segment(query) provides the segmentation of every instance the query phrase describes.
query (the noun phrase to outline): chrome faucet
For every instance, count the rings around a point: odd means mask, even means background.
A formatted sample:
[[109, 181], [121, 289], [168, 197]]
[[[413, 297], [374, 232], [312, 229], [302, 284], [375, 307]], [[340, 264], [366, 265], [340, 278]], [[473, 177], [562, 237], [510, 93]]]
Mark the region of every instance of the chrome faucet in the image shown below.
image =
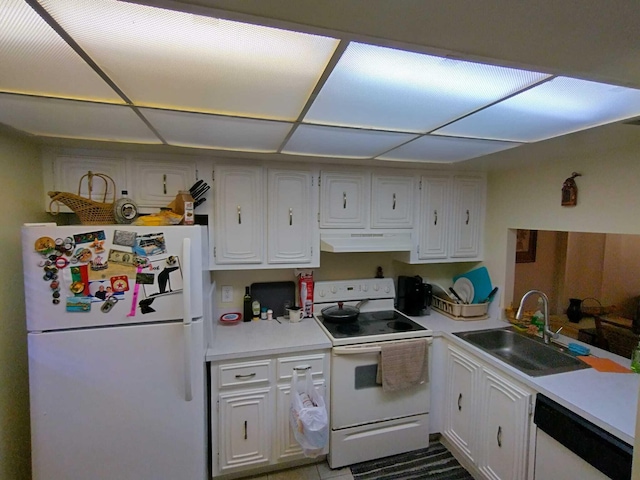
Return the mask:
[[549, 344], [551, 339], [558, 339], [558, 332], [563, 328], [560, 328], [556, 333], [550, 330], [549, 318], [548, 299], [547, 295], [543, 292], [539, 290], [530, 290], [524, 294], [521, 300], [520, 299], [520, 304], [515, 317], [517, 320], [521, 320], [523, 315], [523, 306], [525, 301], [529, 296], [533, 294], [537, 294], [541, 297], [543, 301], [544, 311], [544, 321], [543, 336], [543, 340], [545, 344]]

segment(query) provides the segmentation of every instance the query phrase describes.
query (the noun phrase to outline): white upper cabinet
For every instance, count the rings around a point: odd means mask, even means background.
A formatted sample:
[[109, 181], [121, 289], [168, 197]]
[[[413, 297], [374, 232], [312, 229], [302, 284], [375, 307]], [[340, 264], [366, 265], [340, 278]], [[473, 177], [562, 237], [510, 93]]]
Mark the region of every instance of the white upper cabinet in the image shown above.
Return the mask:
[[419, 223], [417, 256], [419, 260], [442, 259], [447, 258], [448, 248], [449, 202], [451, 187], [451, 179], [447, 176], [435, 176], [431, 177], [423, 177], [420, 199], [421, 215]]
[[391, 175], [374, 173], [372, 177], [371, 208], [371, 228], [413, 228], [415, 198], [414, 200], [415, 183], [414, 176], [406, 175]]
[[174, 200], [178, 192], [182, 190], [188, 190], [196, 181], [196, 162], [158, 161], [154, 160], [132, 159], [130, 166], [130, 173], [128, 177], [130, 181], [129, 197], [133, 199], [139, 206], [154, 207], [165, 207]]
[[370, 174], [366, 172], [340, 171], [323, 171], [321, 177], [320, 199], [321, 203], [320, 212], [320, 228], [364, 229], [368, 226], [370, 190]]
[[451, 235], [451, 258], [469, 258], [478, 259], [482, 254], [482, 242], [485, 207], [485, 180], [479, 177], [465, 176], [453, 176], [453, 209]]
[[216, 165], [214, 172], [214, 205], [213, 220], [210, 225], [213, 241], [213, 261], [211, 268], [215, 270], [225, 269], [319, 267], [319, 232], [317, 224], [318, 192], [316, 171], [303, 169], [267, 168], [251, 165]]
[[298, 171], [275, 169], [268, 169], [268, 206], [267, 210], [268, 248], [268, 263], [296, 264], [312, 264], [314, 253], [318, 255], [317, 240], [317, 221], [315, 213], [317, 209], [317, 195], [313, 195], [315, 179], [310, 171]]
[[[104, 182], [101, 178], [93, 177], [91, 199], [95, 201], [111, 203], [119, 196], [121, 190], [127, 190], [126, 162], [124, 158], [116, 156], [84, 155], [55, 155], [44, 159], [45, 183], [45, 195], [50, 191], [56, 191], [74, 193], [89, 199], [89, 185], [88, 178], [84, 178], [81, 185], [80, 180], [89, 172], [105, 174], [113, 180], [113, 184], [109, 181]], [[59, 204], [60, 212], [70, 212], [70, 209]], [[49, 211], [50, 197], [46, 196], [45, 201], [46, 209]], [[53, 183], [51, 183], [51, 176], [46, 174], [53, 169]], [[51, 209], [55, 212], [57, 207], [52, 204]], [[50, 160], [51, 164], [47, 164]]]
[[219, 265], [248, 264], [260, 264], [263, 260], [264, 220], [264, 192], [263, 171], [261, 167], [220, 165], [215, 168], [213, 187], [214, 191], [214, 262]]

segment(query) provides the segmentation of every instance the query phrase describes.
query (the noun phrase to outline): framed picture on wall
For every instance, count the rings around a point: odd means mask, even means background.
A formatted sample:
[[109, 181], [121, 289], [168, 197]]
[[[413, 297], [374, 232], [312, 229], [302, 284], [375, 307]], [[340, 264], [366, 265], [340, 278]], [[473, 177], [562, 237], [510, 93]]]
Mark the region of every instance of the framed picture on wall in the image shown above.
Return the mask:
[[524, 230], [518, 229], [517, 232], [516, 255], [516, 263], [530, 263], [535, 262], [536, 258], [537, 230]]

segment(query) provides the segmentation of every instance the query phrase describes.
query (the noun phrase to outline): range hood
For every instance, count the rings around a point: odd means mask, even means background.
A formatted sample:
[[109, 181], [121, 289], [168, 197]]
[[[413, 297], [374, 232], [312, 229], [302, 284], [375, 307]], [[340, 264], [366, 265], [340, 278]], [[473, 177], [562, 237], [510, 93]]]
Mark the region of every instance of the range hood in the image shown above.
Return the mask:
[[321, 233], [321, 251], [336, 253], [375, 252], [393, 252], [410, 251], [412, 247], [411, 232], [403, 232], [401, 233]]

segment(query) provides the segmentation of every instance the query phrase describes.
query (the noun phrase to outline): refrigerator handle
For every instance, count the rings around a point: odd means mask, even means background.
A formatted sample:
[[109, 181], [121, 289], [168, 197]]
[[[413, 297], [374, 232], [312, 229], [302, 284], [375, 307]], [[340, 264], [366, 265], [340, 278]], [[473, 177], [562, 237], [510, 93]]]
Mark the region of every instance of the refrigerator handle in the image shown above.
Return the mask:
[[191, 324], [192, 320], [191, 309], [191, 238], [183, 238], [183, 245], [182, 259], [183, 271], [183, 323], [184, 345], [185, 387], [185, 400], [189, 402], [193, 399], [192, 378], [192, 358], [193, 356]]

